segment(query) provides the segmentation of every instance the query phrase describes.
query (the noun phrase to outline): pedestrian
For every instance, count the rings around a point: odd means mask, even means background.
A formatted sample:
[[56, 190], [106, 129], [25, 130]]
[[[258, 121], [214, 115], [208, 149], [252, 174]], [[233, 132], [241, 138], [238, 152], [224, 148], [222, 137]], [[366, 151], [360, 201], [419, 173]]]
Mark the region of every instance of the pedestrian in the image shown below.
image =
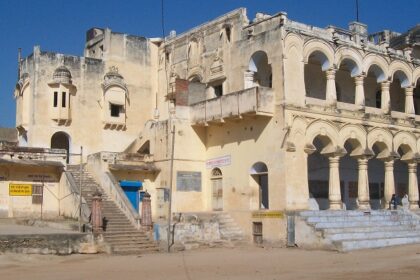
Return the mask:
[[391, 199], [389, 208], [392, 210], [392, 209], [395, 210], [397, 209], [397, 199], [395, 194], [393, 194]]

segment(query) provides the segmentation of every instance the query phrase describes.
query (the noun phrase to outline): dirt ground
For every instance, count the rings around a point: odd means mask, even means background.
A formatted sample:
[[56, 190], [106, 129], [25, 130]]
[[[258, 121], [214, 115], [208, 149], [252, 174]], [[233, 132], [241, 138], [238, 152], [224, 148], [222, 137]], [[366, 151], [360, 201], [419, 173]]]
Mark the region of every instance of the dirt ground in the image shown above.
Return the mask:
[[300, 249], [274, 248], [258, 248], [254, 247], [227, 249], [209, 249], [170, 253], [151, 254], [138, 256], [80, 255], [61, 256], [29, 255], [8, 254], [0, 255], [0, 279], [41, 279], [45, 280], [88, 279], [117, 279], [121, 280], [138, 279], [154, 280], [158, 279], [185, 280], [198, 279], [202, 280], [211, 279], [265, 279], [269, 280], [306, 279], [368, 279], [373, 280], [377, 279], [386, 280], [420, 279], [420, 244], [381, 249], [357, 251], [348, 253], [342, 253], [323, 251], [311, 251]]

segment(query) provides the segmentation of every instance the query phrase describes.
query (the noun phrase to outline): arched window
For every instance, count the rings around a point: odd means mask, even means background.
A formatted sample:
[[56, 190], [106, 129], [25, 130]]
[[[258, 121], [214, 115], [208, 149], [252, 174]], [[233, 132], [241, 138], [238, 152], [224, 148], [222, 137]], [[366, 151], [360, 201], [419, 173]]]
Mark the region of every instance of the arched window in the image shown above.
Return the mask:
[[258, 185], [259, 193], [259, 208], [262, 209], [269, 209], [269, 198], [268, 177], [268, 169], [265, 163], [261, 162], [256, 162], [251, 168], [250, 172], [252, 177]]
[[223, 184], [222, 171], [218, 168], [214, 168], [211, 172], [212, 193], [212, 207], [213, 211], [222, 211], [223, 209]]
[[126, 113], [128, 101], [128, 90], [125, 83], [124, 79], [122, 75], [118, 73], [118, 69], [113, 66], [105, 76], [102, 85], [104, 97], [103, 115], [104, 127], [110, 129], [119, 129], [125, 127], [126, 123]]

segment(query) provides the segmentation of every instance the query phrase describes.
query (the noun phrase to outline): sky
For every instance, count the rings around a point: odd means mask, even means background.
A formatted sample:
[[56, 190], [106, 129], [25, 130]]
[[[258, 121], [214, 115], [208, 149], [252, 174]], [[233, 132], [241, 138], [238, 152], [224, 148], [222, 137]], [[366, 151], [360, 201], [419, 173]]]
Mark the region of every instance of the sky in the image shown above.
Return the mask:
[[[100, 1], [94, 0], [0, 0], [0, 127], [15, 127], [15, 104], [13, 96], [14, 87], [17, 81], [17, 49], [22, 48], [23, 58], [31, 53], [34, 45], [40, 45], [42, 50], [82, 56], [85, 40], [85, 32], [92, 27], [107, 27], [114, 31], [148, 37], [162, 37], [161, 12], [161, 0], [104, 0]], [[164, 23], [166, 36], [170, 30], [176, 30], [178, 34], [239, 7], [247, 8], [248, 19], [252, 20], [257, 12], [272, 14], [282, 11], [287, 12], [290, 19], [320, 27], [331, 25], [347, 28], [348, 23], [356, 19], [355, 0], [206, 0], [164, 0]], [[403, 33], [420, 22], [420, 0], [359, 0], [359, 20], [367, 25], [370, 33], [387, 29]]]

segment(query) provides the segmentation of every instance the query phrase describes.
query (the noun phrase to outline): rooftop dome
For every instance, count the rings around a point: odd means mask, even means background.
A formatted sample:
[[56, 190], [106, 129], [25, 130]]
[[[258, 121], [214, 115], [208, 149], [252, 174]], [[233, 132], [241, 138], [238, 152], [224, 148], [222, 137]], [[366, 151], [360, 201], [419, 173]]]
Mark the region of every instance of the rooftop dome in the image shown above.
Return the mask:
[[68, 69], [68, 68], [64, 66], [60, 66], [55, 70], [53, 75], [53, 79], [55, 82], [71, 84], [71, 77], [72, 79], [71, 73]]

